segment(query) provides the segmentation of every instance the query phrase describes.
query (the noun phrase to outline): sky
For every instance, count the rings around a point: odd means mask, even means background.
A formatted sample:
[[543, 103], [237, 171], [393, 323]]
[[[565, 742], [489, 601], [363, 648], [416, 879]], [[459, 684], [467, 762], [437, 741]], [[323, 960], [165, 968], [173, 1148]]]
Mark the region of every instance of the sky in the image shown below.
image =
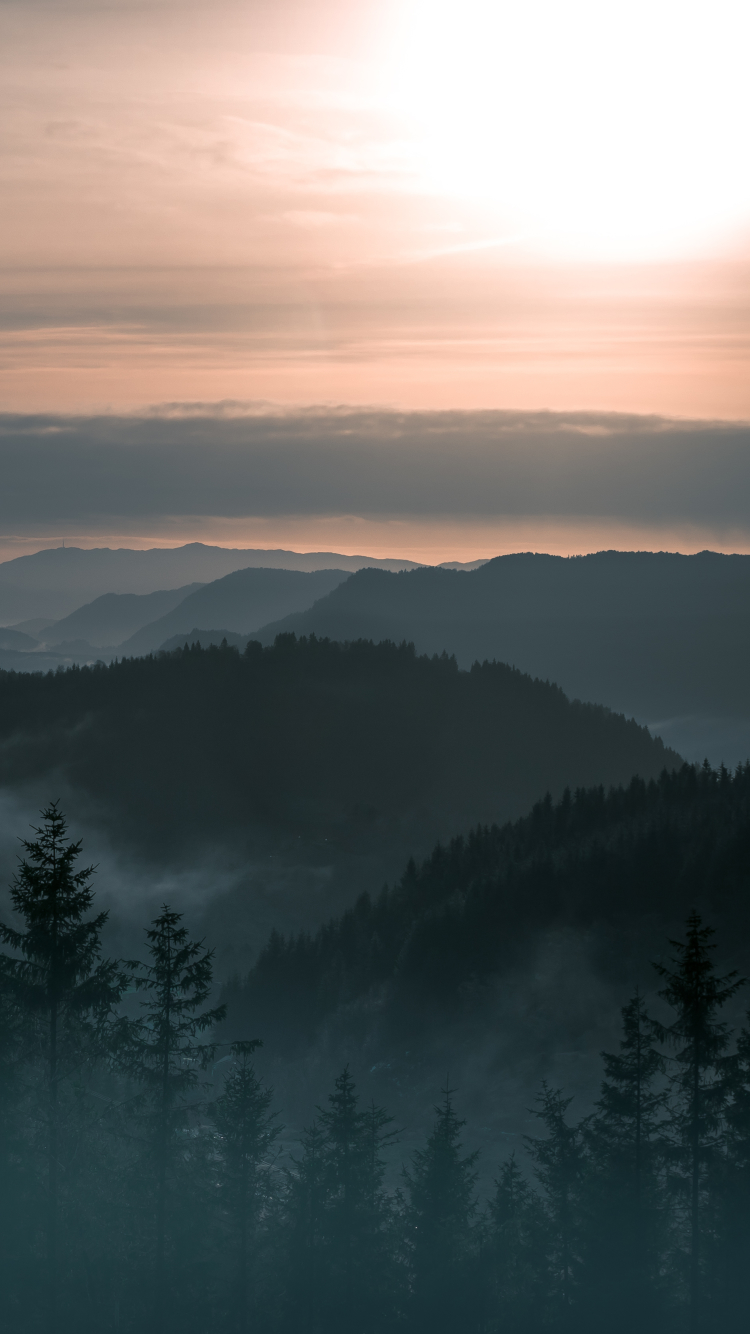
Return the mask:
[[[624, 511], [614, 462], [594, 501], [577, 464], [566, 474], [573, 414], [594, 414], [586, 430], [631, 440], [633, 460], [642, 458], [644, 418], [661, 420], [660, 438], [700, 440], [702, 476], [713, 478], [731, 422], [742, 455], [750, 412], [750, 176], [745, 168], [750, 102], [745, 68], [750, 12], [740, 1], [499, 0], [201, 0], [0, 0], [0, 402], [11, 436], [27, 416], [27, 434], [70, 418], [88, 440], [96, 432], [115, 493], [119, 466], [102, 421], [137, 443], [149, 429], [158, 455], [165, 421], [202, 422], [205, 459], [222, 470], [228, 418], [244, 422], [249, 468], [260, 419], [294, 421], [306, 440], [316, 484], [302, 501], [294, 467], [269, 511], [263, 488], [244, 488], [245, 513], [219, 495], [154, 501], [148, 465], [128, 512], [93, 488], [85, 516], [66, 504], [4, 506], [0, 555], [60, 540], [166, 544], [195, 537], [251, 545], [303, 545], [388, 554], [470, 559], [521, 545], [563, 551], [636, 544], [749, 549], [744, 516], [718, 514], [711, 479], [703, 501], [657, 515], [645, 492]], [[409, 510], [387, 447], [395, 429], [407, 457], [423, 455], [425, 438], [449, 440], [461, 476], [461, 432], [450, 417], [439, 429], [430, 414], [464, 412], [467, 440], [479, 414], [492, 412], [498, 468], [507, 455], [508, 414], [524, 414], [525, 440], [541, 412], [557, 414], [555, 468], [564, 496], [555, 498], [532, 450], [523, 515], [498, 483], [485, 489], [484, 511], [466, 505], [460, 484]], [[389, 496], [368, 475], [343, 495], [326, 433], [333, 409], [341, 415], [364, 410], [379, 424], [368, 446], [392, 472]], [[57, 432], [58, 453], [85, 492], [89, 480], [68, 427]], [[731, 490], [731, 468], [718, 487]]]

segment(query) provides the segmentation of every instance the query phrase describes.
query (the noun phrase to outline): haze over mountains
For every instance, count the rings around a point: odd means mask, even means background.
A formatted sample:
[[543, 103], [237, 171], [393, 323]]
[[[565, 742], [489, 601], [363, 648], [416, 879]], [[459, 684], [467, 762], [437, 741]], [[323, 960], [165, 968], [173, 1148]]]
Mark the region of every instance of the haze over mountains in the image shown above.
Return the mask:
[[[750, 689], [742, 666], [750, 649], [750, 556], [606, 552], [571, 559], [526, 553], [463, 567], [451, 565], [392, 571], [389, 560], [348, 573], [361, 558], [333, 556], [336, 567], [306, 571], [260, 566], [260, 559], [315, 565], [322, 553], [230, 552], [195, 546], [165, 553], [56, 551], [48, 554], [67, 577], [81, 557], [93, 557], [90, 569], [101, 580], [114, 557], [123, 559], [117, 578], [143, 579], [165, 571], [159, 561], [166, 553], [175, 569], [253, 558], [254, 563], [207, 582], [147, 593], [107, 593], [53, 623], [33, 618], [0, 631], [0, 667], [43, 672], [65, 665], [171, 649], [186, 642], [220, 643], [224, 637], [240, 646], [252, 635], [269, 644], [278, 632], [310, 633], [344, 642], [360, 638], [414, 642], [419, 651], [453, 653], [464, 667], [484, 658], [505, 661], [561, 685], [569, 696], [606, 704], [647, 724], [690, 759], [736, 764], [750, 753]], [[32, 583], [45, 567], [14, 562]], [[147, 556], [146, 564], [129, 562], [130, 556]]]
[[[538, 803], [521, 821], [477, 830], [435, 848], [424, 861], [409, 862], [386, 890], [361, 899], [313, 933], [273, 934], [249, 973], [229, 979], [222, 993], [230, 1005], [226, 1036], [241, 1034], [252, 1024], [268, 1038], [258, 1063], [288, 1108], [299, 1095], [300, 1062], [309, 1079], [330, 1080], [346, 1058], [373, 1097], [398, 1108], [403, 1125], [419, 1124], [447, 1068], [474, 1125], [474, 1145], [504, 1138], [521, 1157], [535, 1095], [543, 1079], [576, 1099], [571, 1114], [578, 1118], [591, 1108], [600, 1052], [617, 1048], [618, 1007], [639, 985], [652, 1013], [661, 1013], [652, 961], [668, 957], [667, 939], [681, 939], [689, 903], [716, 929], [722, 970], [750, 971], [747, 871], [749, 850], [750, 767], [734, 776], [686, 766], [649, 784], [636, 779], [618, 791], [589, 790]], [[742, 1022], [746, 996], [727, 1010]]]
[[684, 753], [734, 764], [750, 753], [750, 683], [745, 666], [750, 657], [750, 556], [704, 552], [697, 555], [615, 551], [570, 558], [531, 554], [498, 557], [469, 574], [431, 568], [393, 575], [364, 569], [308, 611], [264, 628], [259, 638], [269, 643], [280, 630], [340, 639], [412, 639], [419, 651], [454, 653], [462, 666], [485, 658], [508, 662], [533, 675], [557, 682], [570, 697], [597, 701], [653, 726]]
[[[476, 823], [520, 815], [547, 789], [559, 796], [565, 787], [625, 782], [637, 771], [648, 779], [680, 759], [638, 726], [599, 707], [570, 703], [557, 687], [537, 682], [497, 663], [461, 672], [449, 657], [419, 658], [408, 647], [360, 644], [349, 647], [289, 637], [266, 649], [251, 641], [243, 656], [232, 649], [191, 650], [44, 676], [25, 673], [0, 677], [0, 788], [28, 793], [62, 792], [69, 808], [106, 831], [120, 855], [139, 855], [161, 865], [192, 866], [222, 849], [219, 861], [243, 868], [243, 892], [232, 902], [240, 921], [249, 915], [254, 946], [262, 944], [262, 931], [287, 920], [291, 911], [318, 922], [324, 905], [344, 906], [359, 888], [377, 889], [413, 853], [426, 853], [434, 843]], [[265, 909], [252, 880], [269, 883], [277, 887]], [[222, 942], [237, 944], [237, 931], [226, 927]]]
[[288, 569], [249, 568], [236, 571], [194, 591], [161, 618], [147, 624], [119, 645], [119, 654], [127, 656], [138, 656], [158, 649], [172, 636], [188, 631], [194, 626], [217, 626], [235, 633], [252, 633], [273, 617], [277, 617], [279, 608], [284, 607], [284, 615], [303, 611], [351, 576], [348, 571], [337, 569], [319, 570], [307, 573]]
[[177, 589], [161, 590], [147, 594], [125, 593], [107, 593], [46, 627], [40, 633], [40, 637], [47, 646], [58, 645], [70, 641], [82, 640], [95, 647], [117, 645], [144, 625], [144, 617], [155, 620], [165, 616], [201, 587], [201, 583], [192, 583]]
[[58, 620], [98, 597], [108, 593], [150, 593], [198, 582], [210, 582], [238, 569], [256, 566], [307, 571], [336, 568], [353, 571], [367, 565], [396, 570], [417, 567], [413, 561], [341, 555], [323, 552], [299, 553], [285, 550], [231, 549], [194, 542], [180, 547], [143, 550], [63, 547], [47, 549], [0, 563], [0, 624], [8, 625], [37, 618]]

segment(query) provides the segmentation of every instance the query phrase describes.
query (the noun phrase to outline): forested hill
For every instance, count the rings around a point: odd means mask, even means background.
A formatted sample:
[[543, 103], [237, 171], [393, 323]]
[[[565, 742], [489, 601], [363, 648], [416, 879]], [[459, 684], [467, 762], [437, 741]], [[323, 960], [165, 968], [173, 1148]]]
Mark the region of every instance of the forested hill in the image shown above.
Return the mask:
[[470, 572], [434, 568], [394, 574], [363, 569], [309, 609], [258, 632], [264, 643], [280, 631], [324, 635], [339, 639], [413, 639], [419, 652], [452, 652], [463, 667], [476, 659], [493, 658], [514, 664], [524, 671], [556, 681], [569, 695], [605, 704], [649, 722], [693, 714], [709, 717], [750, 718], [750, 687], [745, 666], [750, 648], [750, 556], [704, 552], [688, 556], [673, 553], [605, 551], [578, 558], [526, 553], [499, 557]]
[[[517, 823], [480, 828], [437, 849], [419, 866], [412, 860], [398, 883], [375, 898], [363, 894], [355, 906], [314, 933], [285, 938], [275, 931], [248, 977], [227, 989], [235, 1023], [252, 1022], [276, 1051], [297, 1052], [327, 1028], [345, 1045], [352, 1035], [371, 1060], [391, 1061], [404, 1046], [428, 1048], [432, 1039], [455, 1075], [472, 1047], [481, 1048], [490, 1032], [495, 1052], [518, 1042], [527, 1061], [529, 1039], [537, 1053], [560, 1046], [560, 1000], [573, 1014], [576, 997], [596, 995], [601, 1008], [611, 990], [615, 1007], [640, 983], [653, 989], [654, 975], [649, 963], [694, 907], [719, 929], [725, 959], [750, 974], [750, 763], [734, 774], [689, 766], [646, 783], [639, 779], [606, 794], [601, 786], [566, 794], [555, 804], [547, 797]], [[540, 957], [551, 938], [563, 943], [570, 983], [558, 978], [553, 996], [534, 994], [528, 978], [539, 975]], [[594, 1015], [581, 1012], [567, 1034], [568, 1043], [584, 1050]], [[512, 977], [513, 1011], [498, 1022], [497, 1009]]]
[[637, 774], [648, 780], [680, 759], [634, 723], [603, 709], [568, 701], [560, 689], [493, 662], [460, 671], [451, 657], [420, 657], [407, 645], [359, 643], [348, 645], [285, 636], [266, 649], [251, 641], [243, 655], [233, 648], [194, 649], [41, 676], [0, 673], [0, 783], [7, 787], [54, 775], [93, 800], [116, 834], [153, 851], [185, 852], [201, 841], [214, 844], [227, 837], [300, 840], [321, 847], [330, 863], [342, 849], [427, 851], [436, 838], [476, 824], [521, 815], [539, 796], [593, 783], [618, 784]]

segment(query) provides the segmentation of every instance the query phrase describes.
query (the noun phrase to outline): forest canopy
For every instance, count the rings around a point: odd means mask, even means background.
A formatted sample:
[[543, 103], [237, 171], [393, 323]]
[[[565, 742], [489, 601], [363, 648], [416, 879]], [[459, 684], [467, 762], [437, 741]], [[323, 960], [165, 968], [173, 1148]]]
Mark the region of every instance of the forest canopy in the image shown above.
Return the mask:
[[601, 707], [569, 701], [559, 688], [490, 661], [461, 672], [449, 656], [421, 657], [407, 644], [338, 643], [283, 635], [269, 649], [251, 641], [242, 655], [232, 648], [185, 649], [157, 656], [42, 675], [0, 673], [0, 783], [10, 788], [38, 784], [51, 773], [92, 802], [116, 839], [157, 856], [190, 855], [197, 844], [232, 838], [252, 847], [296, 840], [346, 852], [373, 852], [387, 866], [389, 851], [400, 860], [470, 825], [520, 815], [546, 790], [559, 797], [565, 786], [624, 783], [636, 772], [647, 780], [680, 761], [644, 728]]
[[[211, 1003], [213, 951], [191, 937], [180, 913], [166, 905], [146, 928], [140, 961], [103, 959], [100, 939], [107, 915], [95, 912], [91, 867], [78, 868], [82, 844], [69, 840], [66, 819], [53, 803], [24, 847], [11, 898], [15, 922], [0, 929], [0, 1159], [0, 1320], [9, 1334], [136, 1334], [250, 1334], [364, 1334], [545, 1333], [739, 1331], [745, 1327], [750, 1284], [750, 1029], [727, 1022], [727, 1008], [746, 980], [717, 962], [715, 931], [693, 910], [655, 968], [664, 1018], [654, 1018], [637, 990], [622, 1007], [619, 1044], [603, 1054], [598, 1097], [590, 1114], [577, 1118], [565, 1090], [541, 1082], [522, 1156], [491, 1144], [491, 1176], [480, 1181], [478, 1152], [467, 1149], [460, 1089], [436, 1088], [431, 1124], [417, 1145], [398, 1154], [403, 1131], [385, 1106], [365, 1102], [347, 1063], [299, 1130], [290, 1134], [254, 1061], [261, 1033], [223, 1045], [217, 1033], [225, 1009]], [[552, 847], [570, 811], [545, 826]]]

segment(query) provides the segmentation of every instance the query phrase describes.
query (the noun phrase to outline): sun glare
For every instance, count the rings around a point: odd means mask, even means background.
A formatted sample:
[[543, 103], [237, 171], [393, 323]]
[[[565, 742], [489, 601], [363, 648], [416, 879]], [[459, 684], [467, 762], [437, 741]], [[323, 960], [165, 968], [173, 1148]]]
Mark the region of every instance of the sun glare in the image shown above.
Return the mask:
[[744, 65], [750, 33], [750, 8], [741, 0], [630, 0], [629, 4], [599, 0], [412, 0], [404, 12], [389, 73], [391, 102], [409, 124], [422, 188], [491, 207], [499, 223], [538, 247], [594, 256], [630, 258], [689, 252], [722, 241], [750, 220], [750, 177], [746, 165], [750, 97]]

